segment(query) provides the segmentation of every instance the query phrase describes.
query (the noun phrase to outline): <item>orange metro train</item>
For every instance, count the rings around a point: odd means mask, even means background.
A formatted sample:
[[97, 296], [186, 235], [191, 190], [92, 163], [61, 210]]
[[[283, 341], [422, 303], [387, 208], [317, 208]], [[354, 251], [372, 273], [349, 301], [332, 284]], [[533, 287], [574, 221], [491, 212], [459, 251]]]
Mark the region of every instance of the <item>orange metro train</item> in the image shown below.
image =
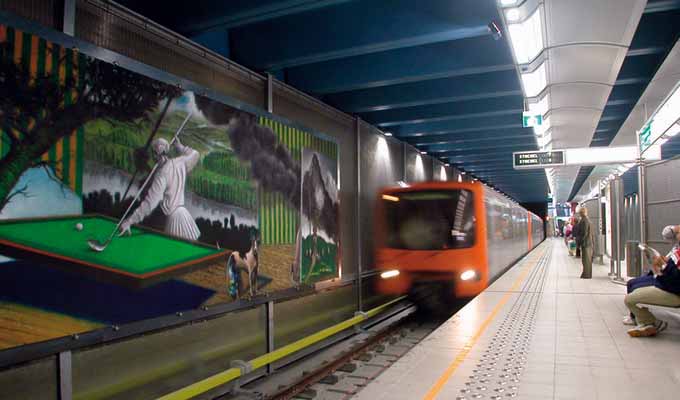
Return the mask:
[[470, 183], [448, 182], [426, 182], [403, 187], [387, 188], [379, 194], [375, 214], [375, 256], [376, 266], [381, 272], [377, 285], [378, 292], [385, 294], [408, 294], [421, 287], [439, 286], [447, 297], [466, 298], [477, 295], [519, 259], [544, 240], [544, 228], [542, 220], [516, 203], [479, 182]]

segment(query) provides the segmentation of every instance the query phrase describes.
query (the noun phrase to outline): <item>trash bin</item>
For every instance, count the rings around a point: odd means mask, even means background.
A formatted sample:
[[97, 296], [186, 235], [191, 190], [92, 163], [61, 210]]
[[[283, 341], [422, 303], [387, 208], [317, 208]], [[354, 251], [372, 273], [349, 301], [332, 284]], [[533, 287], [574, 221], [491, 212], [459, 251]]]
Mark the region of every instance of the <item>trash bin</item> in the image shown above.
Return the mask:
[[641, 253], [638, 246], [640, 241], [626, 241], [626, 253], [627, 275], [629, 277], [637, 277], [641, 275], [642, 269], [642, 260]]

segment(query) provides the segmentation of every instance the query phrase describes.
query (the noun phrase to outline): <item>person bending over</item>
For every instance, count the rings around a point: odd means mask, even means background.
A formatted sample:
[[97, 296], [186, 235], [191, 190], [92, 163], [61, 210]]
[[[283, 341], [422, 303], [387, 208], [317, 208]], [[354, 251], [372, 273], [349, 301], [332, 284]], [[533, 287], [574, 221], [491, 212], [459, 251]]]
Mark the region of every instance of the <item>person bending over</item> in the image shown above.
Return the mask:
[[198, 240], [200, 232], [193, 218], [184, 205], [184, 198], [187, 174], [196, 166], [200, 158], [198, 151], [184, 145], [177, 139], [174, 143], [175, 149], [179, 155], [173, 158], [169, 158], [170, 145], [167, 140], [160, 138], [152, 142], [152, 153], [154, 158], [159, 164], [146, 195], [135, 211], [121, 223], [119, 230], [121, 235], [130, 234], [130, 227], [140, 222], [152, 212], [159, 203], [162, 211], [166, 217], [165, 232], [173, 236], [190, 240]]
[[631, 313], [631, 317], [624, 318], [624, 324], [638, 324], [626, 332], [632, 337], [641, 337], [654, 336], [667, 327], [667, 322], [658, 319], [645, 307], [640, 307], [639, 304], [650, 304], [674, 307], [680, 306], [680, 225], [672, 225], [664, 228], [662, 235], [666, 240], [673, 240], [675, 244], [667, 256], [659, 256], [654, 261], [649, 275], [629, 280], [628, 288], [629, 292], [624, 299], [624, 303]]

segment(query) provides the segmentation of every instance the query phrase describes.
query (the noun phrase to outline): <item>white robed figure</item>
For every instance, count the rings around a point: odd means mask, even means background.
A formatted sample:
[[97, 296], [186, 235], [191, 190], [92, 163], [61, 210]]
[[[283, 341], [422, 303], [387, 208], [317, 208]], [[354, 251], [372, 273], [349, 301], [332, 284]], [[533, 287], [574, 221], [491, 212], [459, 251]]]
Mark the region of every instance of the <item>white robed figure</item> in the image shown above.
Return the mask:
[[186, 180], [187, 175], [197, 164], [200, 158], [198, 151], [182, 144], [179, 139], [175, 140], [174, 145], [175, 149], [179, 155], [173, 158], [168, 157], [170, 146], [167, 140], [160, 138], [154, 140], [151, 145], [154, 158], [159, 164], [147, 193], [135, 211], [121, 223], [119, 230], [121, 235], [130, 234], [130, 226], [139, 223], [155, 209], [160, 202], [162, 212], [167, 216], [165, 227], [165, 232], [173, 236], [190, 240], [198, 240], [200, 232], [193, 218], [184, 205]]

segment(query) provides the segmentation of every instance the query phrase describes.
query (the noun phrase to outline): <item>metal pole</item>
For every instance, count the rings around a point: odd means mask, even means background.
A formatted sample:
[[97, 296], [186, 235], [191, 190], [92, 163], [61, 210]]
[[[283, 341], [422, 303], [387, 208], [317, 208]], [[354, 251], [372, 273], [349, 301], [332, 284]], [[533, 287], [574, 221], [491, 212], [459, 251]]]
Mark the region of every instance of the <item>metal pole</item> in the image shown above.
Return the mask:
[[604, 247], [602, 231], [604, 226], [602, 210], [602, 203], [601, 201], [602, 197], [602, 193], [601, 180], [597, 180], [597, 189], [596, 206], [598, 221], [597, 239], [599, 263], [604, 265], [603, 257], [604, 251]]
[[75, 36], [75, 27], [76, 5], [76, 0], [64, 0], [63, 21], [63, 32], [68, 35]]
[[362, 277], [363, 271], [363, 260], [361, 236], [361, 155], [360, 157], [361, 141], [360, 139], [361, 133], [360, 125], [361, 121], [359, 117], [355, 117], [356, 148], [357, 191], [356, 196], [356, 229], [357, 273], [357, 308], [359, 311], [363, 311], [363, 281]]
[[73, 397], [72, 372], [72, 356], [71, 351], [66, 351], [58, 353], [58, 388], [59, 400], [71, 400]]
[[[610, 223], [610, 226], [613, 228], [614, 221], [614, 211], [615, 203], [613, 200], [613, 190], [612, 186], [613, 182], [608, 182], [605, 187], [605, 193], [609, 193], [609, 201], [607, 204], [607, 210], [606, 215]], [[615, 250], [614, 252], [615, 241], [613, 237], [615, 230], [613, 229], [610, 233], [612, 236], [610, 243], [609, 253], [610, 259], [610, 271], [608, 275], [611, 277], [615, 277]], [[606, 243], [606, 235], [607, 233], [605, 224], [605, 245]]]
[[625, 284], [625, 280], [621, 277], [622, 251], [621, 223], [622, 225], [621, 216], [621, 211], [623, 203], [622, 199], [623, 195], [623, 183], [620, 177], [618, 177], [613, 180], [613, 184], [616, 206], [615, 218], [616, 226], [616, 276], [612, 279], [616, 283], [621, 283]]
[[[267, 353], [271, 353], [275, 350], [274, 335], [274, 301], [268, 301], [265, 308], [266, 324], [266, 332], [267, 340], [266, 345]], [[271, 364], [267, 364], [266, 370], [268, 375], [274, 372], [274, 367], [273, 363], [269, 363]]]
[[402, 154], [402, 180], [403, 182], [407, 182], [407, 173], [406, 168], [407, 164], [406, 159], [406, 144], [405, 142], [401, 142]]
[[[647, 243], [647, 199], [646, 192], [647, 188], [646, 181], [646, 168], [644, 159], [640, 156], [638, 163], [639, 202], [638, 202], [640, 222], [640, 243]], [[638, 150], [639, 148], [639, 135], [638, 137]]]
[[269, 113], [273, 113], [273, 78], [272, 74], [268, 73], [267, 74], [266, 88], [265, 99], [265, 103], [266, 109]]

